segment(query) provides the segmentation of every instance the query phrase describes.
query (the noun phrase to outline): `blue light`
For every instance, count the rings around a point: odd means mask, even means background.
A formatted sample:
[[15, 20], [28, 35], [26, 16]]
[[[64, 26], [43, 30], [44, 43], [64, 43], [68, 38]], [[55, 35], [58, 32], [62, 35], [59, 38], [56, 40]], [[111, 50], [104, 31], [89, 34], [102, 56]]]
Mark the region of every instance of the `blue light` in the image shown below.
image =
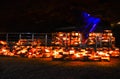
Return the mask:
[[99, 17], [98, 19], [97, 17], [93, 22], [94, 24], [98, 24], [100, 21]]
[[94, 29], [95, 29], [96, 25], [95, 23], [90, 30], [91, 33]]
[[90, 25], [92, 23], [87, 23], [89, 24], [85, 25], [85, 29], [87, 29]]
[[100, 18], [95, 18], [97, 17], [89, 16], [91, 15], [86, 12], [83, 12], [82, 14], [84, 22], [88, 24], [91, 23], [92, 23], [96, 24], [100, 22]]
[[92, 16], [86, 12], [82, 12], [83, 20], [83, 21], [85, 24], [84, 29], [82, 29], [84, 33], [85, 31], [86, 35], [87, 37], [89, 33], [89, 32], [93, 32], [96, 28], [98, 23], [100, 22], [100, 18], [95, 18], [97, 17]]
[[90, 23], [94, 22], [95, 18], [93, 17], [91, 17], [87, 19], [88, 21], [88, 23]]
[[83, 12], [82, 14], [84, 18], [87, 18], [91, 15], [86, 12]]

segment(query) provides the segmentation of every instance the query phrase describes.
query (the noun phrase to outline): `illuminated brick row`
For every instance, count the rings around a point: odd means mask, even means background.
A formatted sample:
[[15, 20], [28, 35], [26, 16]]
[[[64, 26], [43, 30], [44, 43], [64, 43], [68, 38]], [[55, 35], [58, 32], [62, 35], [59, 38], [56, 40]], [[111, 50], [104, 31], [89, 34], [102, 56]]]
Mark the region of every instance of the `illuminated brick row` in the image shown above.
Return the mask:
[[[46, 45], [42, 45], [42, 39], [34, 39], [30, 40], [26, 39], [21, 39], [16, 42], [11, 48], [7, 42], [8, 41], [0, 41], [0, 55], [5, 56], [13, 56], [20, 57], [37, 58], [46, 57], [50, 57], [54, 60], [58, 59], [63, 60], [80, 60], [84, 61], [87, 60], [100, 61], [105, 60], [110, 61], [110, 58], [113, 57], [119, 57], [119, 49], [114, 45], [115, 39], [112, 34], [111, 32], [107, 32], [110, 30], [106, 30], [105, 32], [101, 33], [89, 33], [89, 36], [85, 44], [86, 47], [84, 48], [79, 45], [81, 45], [83, 44], [82, 41], [84, 39], [82, 35], [82, 33], [78, 32], [57, 32], [52, 34], [52, 42], [51, 40], [52, 45], [48, 46]], [[105, 46], [104, 44], [105, 41]], [[46, 42], [48, 42], [47, 40]]]

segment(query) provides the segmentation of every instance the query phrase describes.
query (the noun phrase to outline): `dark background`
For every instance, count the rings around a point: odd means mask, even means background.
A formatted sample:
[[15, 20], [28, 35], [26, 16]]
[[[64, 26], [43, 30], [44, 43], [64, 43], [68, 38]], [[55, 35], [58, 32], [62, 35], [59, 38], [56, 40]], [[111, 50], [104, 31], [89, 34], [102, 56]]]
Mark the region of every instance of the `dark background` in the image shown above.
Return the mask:
[[[120, 25], [114, 25], [114, 27], [111, 27], [111, 24], [116, 24], [120, 19], [120, 10], [119, 2], [116, 0], [16, 0], [2, 0], [0, 3], [0, 32], [50, 32], [59, 31], [59, 27], [60, 29], [62, 27], [63, 29], [68, 27], [75, 27], [78, 29], [82, 27], [83, 27], [84, 23], [83, 24], [83, 19], [81, 15], [82, 11], [88, 12], [90, 14], [95, 17], [97, 17], [101, 19], [101, 22], [98, 29], [102, 29], [101, 30], [110, 28], [112, 29], [117, 40], [117, 42], [119, 42], [120, 32], [119, 34], [120, 26]], [[73, 28], [72, 30], [74, 30]]]
[[16, 32], [21, 31], [40, 32], [47, 32], [55, 29], [59, 27], [63, 27], [76, 26], [81, 27], [83, 24], [81, 16], [81, 12], [84, 11], [85, 11], [96, 17], [97, 17], [101, 18], [104, 23], [108, 22], [109, 23], [114, 23], [120, 20], [120, 15], [119, 7], [120, 9], [119, 2], [118, 2], [114, 0], [63, 0], [65, 1], [57, 0], [16, 0], [2, 0], [0, 3], [1, 3], [0, 8], [0, 27], [1, 27], [0, 31], [13, 31], [11, 32], [18, 31]]

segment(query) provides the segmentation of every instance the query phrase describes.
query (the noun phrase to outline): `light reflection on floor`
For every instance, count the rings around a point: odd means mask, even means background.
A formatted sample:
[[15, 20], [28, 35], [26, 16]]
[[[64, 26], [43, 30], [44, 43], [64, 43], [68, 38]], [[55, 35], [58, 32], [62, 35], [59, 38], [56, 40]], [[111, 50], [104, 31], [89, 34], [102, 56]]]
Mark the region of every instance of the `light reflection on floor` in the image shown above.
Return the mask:
[[0, 62], [7, 62], [12, 63], [10, 62], [15, 63], [13, 62], [23, 63], [27, 62], [28, 63], [33, 63], [33, 62], [37, 64], [37, 63], [40, 64], [42, 63], [48, 65], [52, 66], [67, 67], [89, 67], [87, 66], [92, 67], [98, 66], [105, 67], [117, 67], [115, 66], [120, 65], [120, 58], [111, 58], [111, 61], [110, 62], [106, 61], [78, 61], [80, 60], [76, 61], [62, 61], [56, 60], [58, 61], [52, 61], [52, 59], [50, 58], [29, 58], [31, 59], [25, 58], [11, 58], [3, 57], [1, 58], [0, 56]]
[[120, 59], [118, 58], [111, 58], [111, 61], [110, 62], [106, 61], [52, 61], [52, 60], [47, 62], [48, 65], [58, 66], [63, 67], [89, 67], [87, 66], [92, 67], [98, 66], [105, 67], [116, 67], [119, 63], [120, 65]]

